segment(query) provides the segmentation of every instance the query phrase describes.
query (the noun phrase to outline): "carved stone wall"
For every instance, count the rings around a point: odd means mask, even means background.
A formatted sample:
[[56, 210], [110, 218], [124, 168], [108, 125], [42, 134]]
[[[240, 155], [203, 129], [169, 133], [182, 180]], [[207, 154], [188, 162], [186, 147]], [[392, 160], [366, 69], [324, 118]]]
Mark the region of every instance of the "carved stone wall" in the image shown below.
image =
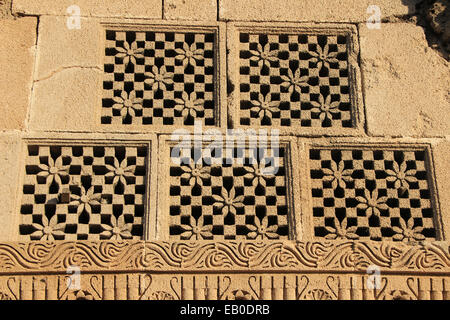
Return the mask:
[[[447, 243], [426, 243], [416, 246], [397, 244], [346, 241], [342, 242], [220, 242], [85, 242], [0, 244], [0, 289], [2, 299], [59, 300], [111, 300], [115, 299], [156, 300], [190, 299], [199, 300], [253, 300], [257, 299], [272, 300], [345, 300], [349, 299], [362, 300], [446, 300], [450, 299], [450, 257]], [[67, 282], [70, 277], [65, 272], [70, 265], [79, 265], [82, 271], [77, 290], [68, 289]], [[366, 271], [370, 265], [379, 266], [381, 274], [379, 286], [375, 287]]]
[[450, 70], [447, 56], [432, 46], [432, 37], [418, 16], [424, 13], [445, 46], [447, 1], [382, 0], [375, 6], [368, 0], [276, 0], [146, 0], [79, 1], [71, 6], [64, 0], [0, 0], [0, 101], [0, 222], [0, 299], [50, 300], [175, 299], [219, 299], [380, 300], [384, 299], [449, 300], [450, 290], [450, 169], [450, 118], [446, 116], [450, 103]]

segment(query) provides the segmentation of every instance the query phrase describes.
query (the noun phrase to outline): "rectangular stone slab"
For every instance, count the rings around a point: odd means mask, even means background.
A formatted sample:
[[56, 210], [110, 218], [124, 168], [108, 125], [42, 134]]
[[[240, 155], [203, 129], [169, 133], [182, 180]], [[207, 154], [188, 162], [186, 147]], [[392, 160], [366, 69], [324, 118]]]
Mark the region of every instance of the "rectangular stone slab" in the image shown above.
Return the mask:
[[13, 12], [17, 13], [37, 15], [53, 15], [64, 16], [68, 15], [67, 9], [73, 5], [77, 5], [80, 9], [80, 16], [101, 17], [144, 18], [151, 18], [162, 19], [162, 0], [146, 0], [144, 5], [143, 1], [135, 0], [129, 0], [125, 1], [119, 0], [81, 0], [76, 2], [69, 0], [13, 0]]
[[283, 1], [279, 0], [274, 1], [270, 0], [251, 0], [247, 1], [237, 0], [219, 0], [219, 18], [224, 20], [239, 21], [266, 21], [317, 22], [365, 22], [373, 14], [367, 9], [372, 5], [379, 5], [382, 20], [383, 19], [392, 16], [411, 14], [415, 12], [415, 6], [421, 0], [385, 0], [374, 2], [370, 0], [292, 0]]

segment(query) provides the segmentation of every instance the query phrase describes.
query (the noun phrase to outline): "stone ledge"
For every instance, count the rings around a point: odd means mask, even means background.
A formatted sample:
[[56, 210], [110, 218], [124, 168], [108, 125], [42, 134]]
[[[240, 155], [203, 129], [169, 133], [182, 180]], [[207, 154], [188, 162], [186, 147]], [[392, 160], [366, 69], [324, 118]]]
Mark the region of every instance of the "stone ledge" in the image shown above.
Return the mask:
[[263, 21], [286, 21], [298, 22], [303, 21], [326, 22], [365, 22], [371, 15], [371, 13], [367, 13], [368, 7], [375, 4], [380, 7], [382, 19], [392, 16], [399, 16], [415, 13], [415, 6], [421, 0], [382, 0], [375, 3], [370, 0], [308, 0], [304, 1], [294, 0], [285, 1], [277, 0], [250, 0], [246, 1], [238, 0], [220, 0], [219, 5], [219, 19], [224, 20]]
[[103, 17], [139, 18], [162, 18], [162, 0], [146, 0], [144, 6], [140, 0], [129, 0], [125, 1], [121, 0], [80, 0], [75, 3], [70, 0], [13, 0], [13, 5], [12, 9], [14, 14], [41, 15], [51, 15], [64, 16], [68, 15], [67, 10], [69, 7], [75, 4], [81, 9], [80, 16]]
[[450, 263], [449, 242], [426, 242], [413, 244], [388, 242], [369, 242], [344, 240], [340, 241], [314, 241], [306, 242], [284, 241], [269, 241], [265, 242], [249, 241], [244, 242], [230, 241], [190, 241], [168, 242], [125, 241], [119, 242], [108, 241], [46, 242], [0, 242], [0, 275], [17, 274], [32, 274], [65, 273], [69, 266], [78, 266], [83, 273], [112, 271], [117, 272], [137, 272], [141, 271], [163, 273], [216, 272], [257, 272], [261, 273], [288, 272], [351, 272], [365, 275], [368, 267], [373, 265], [378, 266], [383, 274], [393, 274], [400, 272], [404, 275], [418, 273], [429, 274], [450, 275]]

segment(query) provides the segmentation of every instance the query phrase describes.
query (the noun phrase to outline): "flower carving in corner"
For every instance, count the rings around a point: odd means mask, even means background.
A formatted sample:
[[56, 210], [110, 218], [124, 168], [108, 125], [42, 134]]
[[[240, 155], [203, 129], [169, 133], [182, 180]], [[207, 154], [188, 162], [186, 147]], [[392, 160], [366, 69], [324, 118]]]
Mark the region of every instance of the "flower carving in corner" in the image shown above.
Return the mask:
[[266, 187], [266, 186], [267, 179], [274, 177], [273, 168], [267, 167], [265, 162], [261, 161], [262, 162], [257, 162], [252, 165], [251, 167], [247, 166], [246, 165], [245, 169], [247, 173], [243, 177], [252, 181], [252, 185], [255, 186], [260, 185], [264, 187]]
[[339, 62], [337, 58], [337, 52], [330, 52], [330, 47], [329, 45], [325, 45], [323, 49], [320, 45], [317, 45], [316, 51], [309, 51], [310, 56], [311, 56], [309, 60], [313, 63], [317, 64], [316, 65], [316, 66], [319, 70], [325, 67], [329, 68], [331, 63], [332, 64], [337, 63]]
[[33, 223], [32, 226], [37, 230], [31, 234], [31, 237], [36, 237], [40, 239], [38, 240], [45, 241], [54, 241], [56, 236], [64, 237], [64, 230], [66, 226], [65, 223], [57, 223], [57, 216], [56, 214], [49, 220], [46, 215], [42, 215], [42, 224]]
[[61, 187], [62, 183], [61, 177], [65, 177], [69, 176], [69, 171], [70, 165], [63, 165], [63, 157], [58, 157], [55, 161], [49, 155], [48, 160], [48, 165], [42, 164], [38, 166], [41, 171], [36, 175], [39, 177], [45, 178], [46, 183], [50, 185], [54, 183]]
[[177, 55], [176, 55], [175, 59], [179, 61], [182, 61], [184, 67], [185, 67], [189, 64], [193, 66], [195, 66], [197, 61], [203, 60], [204, 58], [204, 50], [202, 49], [196, 49], [196, 44], [194, 43], [189, 46], [187, 43], [183, 43], [183, 48], [174, 49]]
[[125, 158], [120, 164], [119, 162], [115, 157], [114, 160], [114, 165], [106, 165], [106, 168], [109, 172], [104, 176], [107, 177], [113, 177], [113, 185], [116, 186], [119, 182], [124, 186], [128, 185], [127, 184], [126, 178], [134, 177], [134, 175], [136, 167], [135, 165], [127, 166], [127, 161]]
[[123, 119], [127, 117], [128, 114], [131, 118], [135, 116], [137, 110], [142, 110], [143, 106], [142, 107], [143, 100], [136, 97], [136, 92], [132, 91], [129, 93], [123, 90], [120, 97], [114, 97], [113, 100], [114, 102], [113, 109], [119, 111]]
[[100, 235], [105, 238], [111, 240], [117, 240], [130, 239], [133, 237], [131, 232], [133, 224], [129, 223], [125, 223], [124, 215], [122, 215], [117, 218], [113, 215], [111, 215], [111, 225], [102, 224], [101, 226], [104, 230]]
[[323, 95], [319, 95], [319, 101], [312, 101], [309, 103], [313, 106], [312, 107], [311, 111], [315, 113], [319, 113], [319, 117], [322, 122], [326, 119], [332, 120], [332, 116], [336, 114], [340, 113], [339, 107], [341, 102], [337, 101], [331, 101], [331, 95], [329, 95], [324, 99]]
[[322, 169], [323, 175], [324, 173], [323, 180], [331, 183], [334, 190], [339, 186], [343, 189], [346, 187], [346, 182], [352, 181], [352, 170], [348, 169], [345, 169], [345, 165], [343, 161], [340, 161], [338, 164], [332, 160], [331, 165], [331, 169], [325, 168]]
[[409, 187], [409, 183], [417, 182], [416, 174], [416, 170], [411, 169], [407, 171], [407, 166], [406, 162], [403, 162], [399, 165], [396, 161], [393, 164], [393, 169], [391, 170], [389, 169], [385, 171], [387, 175], [386, 180], [390, 182], [394, 182], [395, 188], [397, 188], [404, 192]]
[[253, 225], [246, 225], [250, 232], [246, 235], [250, 239], [278, 239], [279, 235], [276, 233], [278, 229], [278, 225], [273, 225], [269, 226], [268, 216], [264, 217], [261, 221], [258, 217], [255, 216], [255, 224]]
[[132, 44], [130, 45], [126, 40], [123, 47], [116, 47], [116, 57], [119, 58], [123, 59], [123, 63], [127, 66], [131, 63], [136, 66], [136, 59], [143, 59], [144, 57], [144, 48], [138, 48], [137, 42], [130, 43]]
[[418, 226], [414, 227], [414, 220], [415, 219], [411, 218], [406, 222], [404, 219], [400, 218], [399, 223], [400, 223], [400, 227], [392, 227], [393, 231], [396, 233], [393, 237], [394, 240], [399, 240], [405, 242], [409, 242], [420, 241], [425, 240], [425, 236], [421, 233], [423, 231], [423, 227]]
[[192, 215], [190, 218], [190, 225], [188, 226], [184, 225], [180, 227], [185, 231], [180, 235], [184, 239], [192, 240], [190, 239], [197, 240], [206, 239], [214, 237], [212, 233], [213, 225], [204, 225], [204, 220], [203, 216], [201, 217], [196, 221], [194, 217]]
[[263, 48], [262, 45], [258, 43], [257, 48], [257, 50], [250, 50], [250, 54], [252, 55], [250, 58], [251, 61], [257, 61], [260, 68], [264, 66], [269, 67], [270, 67], [272, 62], [274, 62], [278, 61], [278, 50], [271, 50], [270, 45], [270, 43], [267, 43]]

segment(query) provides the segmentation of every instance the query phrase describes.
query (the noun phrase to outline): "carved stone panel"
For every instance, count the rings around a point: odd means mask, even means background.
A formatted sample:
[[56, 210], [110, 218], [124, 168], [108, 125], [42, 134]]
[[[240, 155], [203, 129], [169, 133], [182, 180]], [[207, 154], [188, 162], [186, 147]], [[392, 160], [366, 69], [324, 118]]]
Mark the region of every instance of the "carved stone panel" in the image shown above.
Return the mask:
[[20, 204], [20, 234], [23, 239], [34, 240], [100, 240], [143, 239], [150, 212], [149, 203], [149, 188], [151, 143], [121, 143], [89, 141], [74, 143], [68, 141], [40, 142], [33, 140], [26, 143], [21, 203]]
[[331, 130], [335, 133], [343, 133], [352, 134], [352, 130], [360, 128], [362, 117], [359, 87], [358, 44], [356, 37], [356, 31], [352, 26], [285, 24], [232, 24], [229, 29], [228, 41], [231, 48], [229, 68], [235, 91], [231, 100], [235, 125], [243, 127], [257, 127], [276, 128], [287, 134], [313, 134], [324, 133]]
[[198, 25], [182, 27], [162, 23], [158, 26], [126, 25], [104, 24], [105, 52], [101, 121], [102, 125], [122, 125], [132, 128], [170, 132], [179, 127], [192, 127], [196, 121], [200, 121], [204, 126], [217, 127], [224, 123], [226, 111], [223, 101], [222, 69], [225, 58], [221, 48], [225, 45], [221, 42], [224, 30], [217, 25]]

